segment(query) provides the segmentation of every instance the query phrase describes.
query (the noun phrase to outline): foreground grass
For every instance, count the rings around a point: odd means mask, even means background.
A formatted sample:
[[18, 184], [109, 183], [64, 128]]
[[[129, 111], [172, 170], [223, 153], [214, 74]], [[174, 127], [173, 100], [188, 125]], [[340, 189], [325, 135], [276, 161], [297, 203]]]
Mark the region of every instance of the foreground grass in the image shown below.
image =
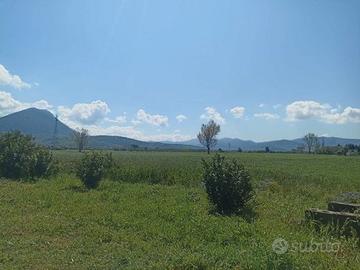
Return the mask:
[[[14, 182], [3, 180], [0, 184], [0, 269], [7, 269], [184, 269], [205, 269], [209, 268], [226, 269], [236, 268], [243, 269], [357, 269], [360, 262], [359, 250], [353, 239], [347, 240], [316, 232], [302, 222], [304, 208], [318, 200], [313, 196], [303, 202], [310, 192], [300, 195], [306, 190], [301, 190], [299, 195], [275, 185], [258, 193], [257, 219], [250, 223], [240, 217], [223, 217], [210, 214], [205, 192], [200, 188], [188, 188], [181, 186], [171, 186], [123, 183], [105, 181], [98, 190], [88, 191], [84, 190], [79, 181], [69, 177], [60, 177], [49, 181], [44, 180], [33, 184]], [[272, 249], [272, 242], [279, 237], [286, 239], [290, 244], [299, 243], [304, 245], [314, 242], [323, 242], [340, 243], [340, 249], [336, 252], [304, 252], [293, 250], [279, 256]]]
[[[136, 153], [115, 152], [114, 156], [117, 162], [118, 170], [96, 190], [86, 191], [75, 177], [69, 174], [33, 183], [0, 180], [0, 269], [237, 269], [358, 269], [360, 262], [360, 249], [355, 237], [347, 239], [335, 236], [325, 231], [317, 232], [304, 222], [304, 210], [310, 207], [326, 207], [327, 202], [342, 192], [360, 190], [360, 158], [354, 157], [318, 156], [275, 154], [226, 154], [242, 161], [251, 173], [257, 193], [256, 219], [250, 221], [237, 216], [225, 217], [211, 214], [205, 193], [201, 184], [201, 157], [208, 158], [202, 153]], [[54, 153], [67, 170], [82, 155], [75, 152], [66, 151]], [[284, 254], [276, 254], [271, 247], [276, 238], [284, 238], [289, 244], [289, 250]], [[337, 250], [320, 249], [314, 250], [313, 243], [334, 244]]]

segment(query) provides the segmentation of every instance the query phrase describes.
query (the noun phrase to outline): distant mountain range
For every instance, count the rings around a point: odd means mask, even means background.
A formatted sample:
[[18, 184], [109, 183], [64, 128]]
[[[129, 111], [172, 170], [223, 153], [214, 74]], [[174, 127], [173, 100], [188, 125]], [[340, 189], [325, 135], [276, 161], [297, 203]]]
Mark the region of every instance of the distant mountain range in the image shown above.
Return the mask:
[[[48, 146], [75, 148], [73, 133], [74, 131], [69, 127], [60, 121], [58, 120], [55, 126], [56, 120], [53, 114], [46, 110], [41, 110], [34, 108], [30, 108], [0, 118], [0, 133], [18, 130], [25, 134], [33, 136], [38, 143]], [[102, 135], [100, 136], [89, 136], [88, 143], [88, 148], [99, 149], [123, 149], [146, 148], [150, 150], [158, 149], [161, 150], [201, 150], [201, 147], [190, 145], [155, 142], [146, 142], [119, 136], [108, 136]]]
[[[46, 110], [42, 110], [32, 108], [14, 113], [0, 118], [0, 133], [17, 130], [23, 133], [31, 135], [40, 143], [49, 146], [74, 148], [73, 130], [59, 120], [55, 126], [56, 120], [53, 114]], [[146, 148], [150, 150], [158, 149], [161, 150], [201, 150], [203, 148], [196, 139], [180, 142], [146, 142], [119, 136], [108, 136], [103, 135], [99, 136], [89, 136], [88, 148], [97, 149], [115, 149], [113, 148], [123, 149]], [[263, 142], [256, 142], [249, 140], [243, 140], [236, 138], [223, 138], [218, 140], [216, 149], [220, 148], [224, 150], [237, 150], [240, 148], [244, 151], [263, 151], [267, 146], [272, 151], [290, 151], [299, 147], [303, 146], [303, 138], [291, 140], [279, 140]], [[325, 146], [332, 146], [350, 144], [360, 144], [360, 139], [348, 139], [333, 137], [321, 137], [319, 142], [323, 142]]]
[[[304, 145], [304, 142], [302, 138], [291, 140], [278, 140], [262, 142], [256, 142], [249, 140], [243, 140], [236, 138], [222, 138], [217, 141], [216, 149], [222, 148], [220, 149], [227, 151], [229, 150], [234, 151], [238, 150], [240, 148], [244, 151], [264, 151], [267, 146], [272, 151], [284, 152], [293, 150]], [[333, 146], [351, 144], [360, 144], [360, 139], [349, 139], [334, 137], [319, 137], [320, 143], [322, 143], [326, 146]], [[182, 144], [197, 146], [201, 146], [200, 145], [197, 139], [192, 139], [192, 140], [180, 142]]]

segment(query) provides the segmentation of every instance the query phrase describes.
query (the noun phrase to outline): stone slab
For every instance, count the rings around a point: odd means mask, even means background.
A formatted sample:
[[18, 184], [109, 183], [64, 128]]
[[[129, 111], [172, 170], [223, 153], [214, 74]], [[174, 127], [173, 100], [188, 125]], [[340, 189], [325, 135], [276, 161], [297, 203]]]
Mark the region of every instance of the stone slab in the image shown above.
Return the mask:
[[338, 212], [313, 208], [312, 208], [305, 211], [305, 215], [306, 219], [314, 221], [318, 224], [333, 225], [342, 230], [345, 235], [349, 235], [351, 233], [352, 229], [356, 231], [357, 234], [360, 238], [360, 215], [358, 214], [342, 212]]
[[332, 201], [328, 203], [328, 210], [338, 212], [344, 212], [353, 213], [358, 210], [360, 210], [360, 204], [355, 204], [342, 202]]

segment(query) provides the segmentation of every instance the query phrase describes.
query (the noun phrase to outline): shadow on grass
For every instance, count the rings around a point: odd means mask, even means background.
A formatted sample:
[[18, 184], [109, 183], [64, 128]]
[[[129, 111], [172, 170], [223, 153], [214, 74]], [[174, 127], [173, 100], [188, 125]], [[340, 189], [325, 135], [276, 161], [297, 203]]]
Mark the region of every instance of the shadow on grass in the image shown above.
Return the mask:
[[242, 218], [247, 222], [250, 223], [254, 223], [256, 220], [258, 216], [253, 207], [249, 206], [245, 208], [238, 211], [234, 213], [226, 213], [218, 211], [215, 207], [213, 207], [209, 210], [209, 214], [217, 216], [228, 216], [226, 217], [234, 216], [238, 216]]
[[239, 211], [238, 215], [245, 219], [248, 223], [252, 223], [256, 221], [257, 216], [258, 216], [254, 209], [252, 207], [248, 207], [244, 209], [240, 211]]

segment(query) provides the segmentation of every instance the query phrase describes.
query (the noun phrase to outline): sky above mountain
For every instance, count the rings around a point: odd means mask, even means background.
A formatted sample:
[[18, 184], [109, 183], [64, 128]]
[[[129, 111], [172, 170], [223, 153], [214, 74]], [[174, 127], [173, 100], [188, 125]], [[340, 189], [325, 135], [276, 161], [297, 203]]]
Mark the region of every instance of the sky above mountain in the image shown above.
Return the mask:
[[309, 132], [330, 136], [360, 138], [360, 1], [354, 0], [250, 1], [144, 1], [107, 0], [103, 1], [30, 1], [0, 0], [0, 116], [31, 107], [47, 109], [58, 115], [61, 120], [72, 127], [86, 127], [93, 134], [119, 135], [144, 140], [162, 140], [179, 141], [194, 138], [201, 124], [212, 118], [221, 125], [221, 137], [235, 137], [260, 141], [284, 138], [289, 139], [300, 137]]

